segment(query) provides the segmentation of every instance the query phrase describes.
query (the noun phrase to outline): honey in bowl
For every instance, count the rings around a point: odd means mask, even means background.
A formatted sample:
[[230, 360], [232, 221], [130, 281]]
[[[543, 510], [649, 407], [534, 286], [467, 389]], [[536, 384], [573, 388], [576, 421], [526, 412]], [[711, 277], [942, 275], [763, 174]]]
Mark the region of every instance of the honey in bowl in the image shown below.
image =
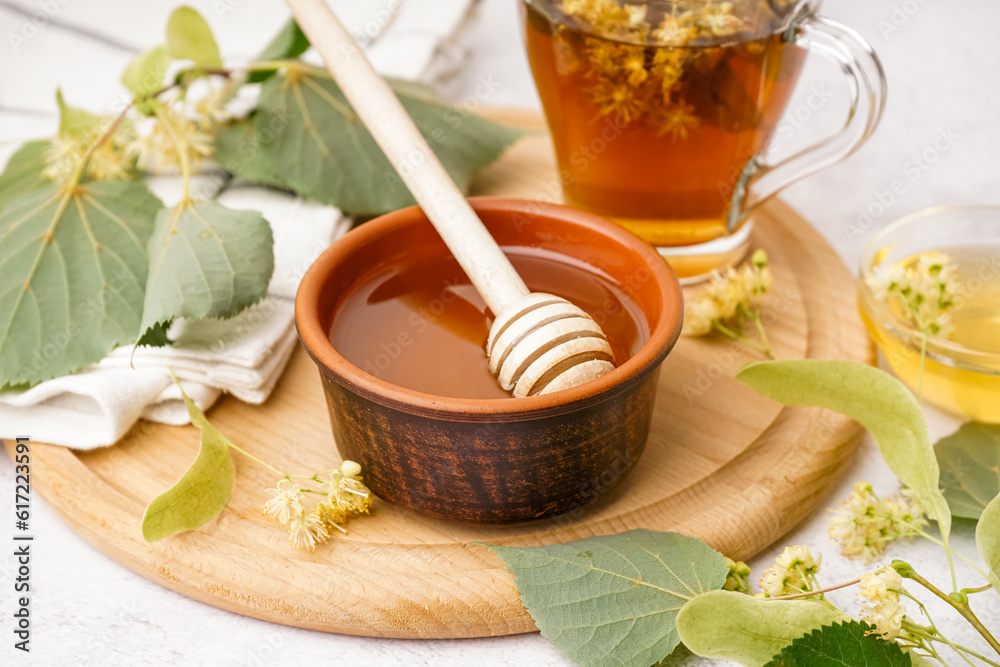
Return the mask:
[[[331, 342], [345, 358], [369, 374], [402, 387], [438, 396], [466, 399], [510, 399], [510, 392], [503, 390], [488, 369], [485, 344], [493, 316], [454, 258], [441, 246], [415, 248], [396, 261], [373, 267], [340, 296], [329, 333]], [[542, 248], [512, 246], [503, 249], [531, 291], [551, 293], [569, 300], [590, 314], [606, 333], [618, 366], [622, 365], [649, 340], [649, 329], [640, 308], [611, 277], [576, 259]]]

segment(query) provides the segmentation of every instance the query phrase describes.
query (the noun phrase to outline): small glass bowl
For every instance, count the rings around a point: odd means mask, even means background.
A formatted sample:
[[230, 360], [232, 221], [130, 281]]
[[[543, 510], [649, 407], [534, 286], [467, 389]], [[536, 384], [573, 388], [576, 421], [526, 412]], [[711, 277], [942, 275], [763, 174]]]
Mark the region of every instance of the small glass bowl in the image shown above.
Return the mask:
[[[960, 283], [955, 308], [949, 311], [956, 330], [947, 337], [930, 335], [926, 342], [926, 357], [923, 367], [922, 395], [927, 402], [948, 412], [982, 422], [1000, 423], [1000, 206], [950, 206], [930, 209], [910, 215], [884, 228], [868, 243], [863, 256], [858, 285], [858, 298], [861, 317], [890, 367], [916, 393], [920, 393], [922, 332], [873, 295], [867, 281], [879, 266], [889, 266], [923, 252], [942, 251], [960, 262]], [[970, 325], [971, 318], [976, 318], [978, 324]]]

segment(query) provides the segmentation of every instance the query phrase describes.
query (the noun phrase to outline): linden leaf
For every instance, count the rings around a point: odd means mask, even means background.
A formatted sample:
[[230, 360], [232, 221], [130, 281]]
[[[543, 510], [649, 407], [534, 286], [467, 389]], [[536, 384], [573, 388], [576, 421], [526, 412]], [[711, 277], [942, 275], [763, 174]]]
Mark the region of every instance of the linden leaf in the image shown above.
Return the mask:
[[911, 489], [929, 516], [938, 522], [942, 536], [947, 539], [951, 526], [951, 513], [944, 496], [939, 489], [940, 471], [930, 440], [924, 415], [915, 398], [903, 384], [886, 372], [859, 362], [811, 360], [784, 360], [752, 363], [743, 367], [735, 377], [763, 395], [789, 406], [820, 406], [842, 413], [861, 423], [874, 437], [888, 466], [905, 486]]
[[199, 201], [161, 210], [157, 217], [155, 230], [149, 241], [150, 266], [140, 331], [143, 344], [157, 341], [149, 329], [181, 317], [192, 319], [232, 317], [264, 297], [274, 267], [272, 234], [269, 224], [258, 211], [231, 210], [214, 201]]
[[[256, 58], [254, 62], [262, 62], [292, 59], [297, 57], [306, 51], [310, 46], [310, 42], [294, 19], [290, 19], [275, 37]], [[251, 72], [247, 78], [247, 83], [260, 83], [275, 75], [275, 70]]]
[[177, 483], [149, 503], [142, 520], [142, 536], [148, 542], [154, 542], [187, 530], [192, 530], [200, 527], [219, 515], [229, 499], [232, 491], [235, 474], [229, 451], [230, 442], [212, 426], [203, 413], [181, 389], [182, 396], [192, 423], [201, 430], [201, 439], [199, 452], [194, 462]]
[[982, 557], [988, 568], [989, 580], [996, 592], [1000, 594], [1000, 494], [985, 507], [980, 519], [976, 531], [976, 543]]
[[144, 98], [160, 90], [163, 86], [165, 77], [170, 61], [170, 57], [167, 53], [166, 47], [160, 45], [142, 52], [132, 59], [122, 75], [121, 81], [123, 85], [131, 91], [136, 98]]
[[64, 137], [85, 136], [100, 126], [103, 121], [101, 117], [84, 110], [68, 106], [65, 102], [61, 90], [57, 88], [56, 99], [60, 114], [59, 134]]
[[538, 547], [516, 548], [484, 544], [506, 562], [508, 570], [512, 572], [523, 603], [543, 636], [575, 662], [590, 667], [607, 665], [645, 667], [663, 659], [675, 649], [680, 641], [675, 623], [679, 611], [687, 600], [724, 585], [728, 570], [724, 558], [700, 540], [675, 533], [634, 530], [624, 533]]
[[855, 621], [850, 621], [826, 626], [797, 639], [779, 653], [766, 667], [842, 667], [846, 665], [861, 667], [912, 667], [911, 656], [903, 651], [899, 644], [883, 640], [873, 634], [873, 626]]
[[991, 499], [1000, 494], [1000, 426], [972, 422], [964, 425], [954, 434], [940, 440], [935, 446], [935, 452], [942, 471], [942, 481], [944, 492], [953, 516], [977, 520]]
[[136, 342], [135, 347], [164, 347], [173, 343], [168, 336], [168, 332], [173, 320], [155, 324], [145, 331]]
[[683, 644], [695, 654], [710, 658], [735, 661], [748, 667], [760, 667], [766, 664], [783, 648], [805, 633], [835, 622], [849, 619], [846, 615], [814, 601], [802, 600], [767, 600], [729, 591], [715, 591], [694, 598], [685, 604], [677, 619], [677, 627]]
[[42, 172], [47, 167], [46, 158], [47, 154], [52, 147], [52, 143], [47, 140], [38, 140], [25, 143], [9, 159], [3, 173], [0, 177], [0, 212], [12, 200], [22, 195], [27, 194], [51, 184], [51, 180], [44, 176]]
[[[224, 129], [216, 136], [215, 160], [227, 169], [244, 178], [295, 191], [301, 196], [357, 214], [377, 214], [415, 204], [413, 198], [367, 130], [354, 113], [335, 82], [302, 66], [278, 74], [264, 82], [256, 111], [250, 118]], [[411, 86], [392, 84], [398, 97], [457, 185], [466, 192], [473, 174], [496, 159], [508, 145], [522, 135], [520, 131], [500, 125], [442, 103], [430, 97], [416, 94]]]
[[139, 327], [148, 266], [145, 248], [161, 203], [141, 182], [90, 182], [69, 190], [50, 185], [12, 200], [0, 213], [0, 386], [31, 384], [70, 373], [100, 360], [115, 347], [135, 340]]
[[171, 58], [179, 60], [190, 60], [200, 67], [215, 68], [222, 66], [222, 61], [217, 43], [208, 24], [196, 10], [188, 6], [181, 6], [174, 11], [169, 18], [166, 31], [167, 35], [166, 52]]

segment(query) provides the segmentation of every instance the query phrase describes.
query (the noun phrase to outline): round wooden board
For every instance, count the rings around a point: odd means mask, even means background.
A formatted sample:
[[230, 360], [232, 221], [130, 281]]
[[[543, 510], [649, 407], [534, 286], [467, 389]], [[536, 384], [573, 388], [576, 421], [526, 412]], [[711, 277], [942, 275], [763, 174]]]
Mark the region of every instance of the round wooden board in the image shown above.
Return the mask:
[[[231, 500], [219, 518], [200, 529], [149, 545], [141, 538], [140, 523], [146, 503], [177, 480], [196, 455], [199, 439], [196, 428], [140, 423], [116, 446], [85, 453], [33, 443], [33, 483], [49, 504], [91, 544], [137, 573], [194, 599], [252, 617], [316, 630], [382, 637], [439, 638], [508, 635], [535, 629], [502, 562], [472, 540], [511, 545], [537, 545], [643, 528], [694, 534], [732, 558], [747, 559], [781, 537], [807, 515], [841, 473], [862, 435], [858, 424], [820, 409], [783, 408], [731, 379], [742, 364], [761, 357], [725, 339], [682, 339], [663, 365], [651, 437], [633, 475], [614, 491], [601, 493], [575, 516], [507, 527], [474, 527], [433, 522], [378, 501], [371, 516], [351, 523], [348, 533], [310, 553], [291, 550], [284, 530], [261, 515], [265, 488], [275, 485], [273, 474], [235, 454], [237, 479]], [[821, 236], [788, 207], [776, 201], [757, 217], [756, 243], [768, 251], [775, 272], [775, 291], [764, 304], [768, 328], [779, 357], [872, 360], [874, 351], [856, 314], [853, 278]], [[227, 397], [208, 413], [214, 425], [234, 442], [281, 468], [306, 472], [339, 464], [317, 371], [300, 348], [267, 404], [253, 407]], [[558, 183], [548, 137], [540, 132], [523, 139], [478, 180], [477, 193], [551, 199], [558, 195]], [[499, 120], [534, 128], [544, 127], [536, 113], [492, 112]]]

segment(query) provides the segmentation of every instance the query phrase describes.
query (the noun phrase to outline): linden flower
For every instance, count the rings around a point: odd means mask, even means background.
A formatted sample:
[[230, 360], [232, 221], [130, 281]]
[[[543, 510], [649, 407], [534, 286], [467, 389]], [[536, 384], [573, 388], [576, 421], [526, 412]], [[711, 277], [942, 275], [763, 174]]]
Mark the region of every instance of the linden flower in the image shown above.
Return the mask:
[[648, 78], [649, 74], [645, 66], [645, 59], [644, 50], [640, 47], [629, 48], [622, 67], [627, 76], [628, 83], [632, 86], [639, 86]]
[[651, 34], [657, 45], [672, 47], [684, 47], [698, 37], [698, 30], [694, 20], [694, 16], [690, 11], [678, 16], [668, 15]]
[[603, 28], [612, 27], [615, 23], [627, 25], [631, 22], [633, 14], [624, 9], [613, 0], [563, 0], [562, 10], [565, 14], [578, 17], [582, 19], [596, 28]]
[[955, 303], [955, 297], [960, 285], [960, 275], [956, 264], [948, 255], [936, 251], [921, 254], [916, 260], [905, 265], [898, 263], [888, 266], [879, 266], [866, 281], [875, 299], [897, 308], [908, 321], [927, 335], [947, 335], [952, 327], [949, 312]]
[[277, 484], [277, 488], [266, 490], [273, 497], [264, 505], [264, 514], [276, 519], [282, 525], [287, 524], [293, 517], [302, 513], [303, 508], [301, 503], [302, 493], [298, 485], [288, 479], [282, 479]]
[[667, 47], [655, 50], [652, 62], [652, 73], [661, 78], [661, 90], [664, 95], [665, 102], [669, 103], [669, 93], [676, 86], [683, 74], [688, 58], [688, 54], [684, 49]]
[[319, 486], [327, 495], [327, 505], [331, 516], [337, 516], [344, 519], [359, 514], [368, 512], [373, 499], [371, 493], [363, 483], [358, 475], [361, 471], [360, 465], [350, 460], [344, 462], [338, 470], [332, 471], [329, 479]]
[[776, 560], [776, 565], [790, 571], [797, 571], [805, 575], [814, 576], [819, 573], [822, 561], [822, 555], [818, 553], [814, 556], [807, 547], [796, 546], [787, 547], [783, 552]]
[[686, 140], [689, 136], [689, 131], [697, 128], [700, 124], [699, 118], [693, 114], [695, 108], [683, 102], [678, 102], [657, 115], [657, 135], [670, 134], [674, 140]]
[[894, 640], [900, 636], [905, 610], [900, 603], [900, 594], [903, 589], [901, 576], [894, 568], [887, 566], [861, 577], [859, 594], [866, 599], [863, 606], [862, 618], [876, 628], [876, 633], [884, 639], [890, 641]]
[[645, 24], [647, 13], [647, 5], [627, 5], [624, 8], [628, 18], [628, 23], [630, 27], [637, 28], [641, 27]]
[[[352, 518], [368, 512], [373, 500], [373, 494], [360, 480], [361, 467], [358, 463], [347, 460], [339, 468], [300, 479], [319, 483], [321, 489], [304, 489], [287, 477], [277, 482], [277, 488], [267, 490], [272, 497], [264, 506], [264, 513], [276, 519], [280, 524], [289, 526], [289, 541], [295, 549], [313, 549], [315, 545], [327, 541], [333, 528], [346, 534], [343, 524]], [[306, 492], [326, 497], [309, 509], [303, 507]]]
[[713, 7], [706, 8], [698, 17], [700, 25], [711, 34], [718, 37], [727, 36], [742, 30], [745, 24], [741, 19], [733, 15], [733, 3], [725, 2]]
[[766, 569], [758, 584], [764, 592], [765, 597], [777, 597], [785, 595], [793, 595], [813, 590], [813, 584], [820, 569], [822, 558], [821, 553], [814, 556], [807, 547], [793, 546], [785, 549], [776, 560], [775, 564]]
[[762, 249], [754, 253], [751, 263], [741, 268], [731, 267], [722, 273], [715, 272], [710, 281], [695, 297], [686, 300], [684, 332], [691, 336], [705, 335], [714, 329], [735, 334], [726, 324], [738, 316], [751, 319], [759, 318], [760, 297], [773, 287], [773, 276], [767, 265], [767, 255]]
[[[90, 180], [120, 181], [132, 178], [138, 151], [131, 130], [127, 127], [122, 127], [100, 144], [91, 154], [84, 169], [84, 175]], [[101, 134], [95, 132], [90, 135], [76, 136], [57, 136], [52, 141], [52, 146], [45, 155], [46, 165], [43, 171], [44, 176], [56, 182], [60, 182], [71, 175], [95, 142], [100, 140]]]
[[712, 332], [716, 320], [720, 319], [721, 315], [718, 304], [712, 299], [702, 299], [685, 304], [684, 333], [691, 336], [704, 336]]
[[145, 167], [158, 172], [166, 167], [178, 167], [186, 163], [191, 170], [195, 168], [212, 155], [212, 137], [198, 122], [188, 119], [175, 109], [171, 108], [157, 112], [151, 131], [142, 140], [142, 148], [139, 162]]
[[307, 512], [302, 512], [296, 518], [292, 519], [289, 532], [289, 541], [294, 549], [302, 549], [313, 550], [317, 544], [324, 543], [329, 539], [330, 535], [325, 522], [318, 511], [314, 510]]
[[748, 582], [748, 578], [751, 572], [750, 568], [745, 562], [739, 561], [734, 561], [728, 558], [724, 558], [729, 570], [723, 589], [726, 590], [746, 593], [750, 593], [750, 587]]
[[592, 38], [586, 38], [584, 50], [589, 65], [588, 74], [592, 77], [599, 79], [605, 84], [611, 84], [607, 77], [614, 77], [622, 70], [622, 60], [621, 53], [618, 47], [603, 40]]
[[903, 490], [900, 495], [893, 498], [883, 499], [878, 497], [870, 484], [857, 482], [850, 498], [844, 501], [841, 507], [833, 511], [833, 515], [828, 521], [830, 537], [841, 544], [844, 555], [853, 558], [863, 557], [867, 563], [884, 552], [886, 543], [902, 537], [911, 537], [927, 523], [922, 507], [909, 490]]
[[608, 81], [602, 81], [589, 91], [592, 100], [599, 108], [599, 112], [601, 116], [614, 115], [619, 122], [628, 123], [636, 119], [643, 112], [643, 104], [641, 100], [637, 99], [633, 90], [626, 85]]

